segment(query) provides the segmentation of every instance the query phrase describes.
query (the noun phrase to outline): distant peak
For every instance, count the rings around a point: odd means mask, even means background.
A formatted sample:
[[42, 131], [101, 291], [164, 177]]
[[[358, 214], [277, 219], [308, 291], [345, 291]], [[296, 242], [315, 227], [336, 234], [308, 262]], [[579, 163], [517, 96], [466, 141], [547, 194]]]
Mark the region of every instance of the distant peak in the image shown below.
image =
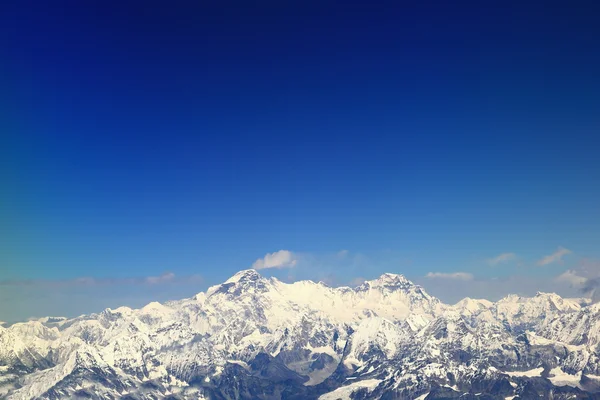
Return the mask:
[[261, 278], [262, 276], [254, 269], [247, 269], [238, 272], [228, 279], [225, 283], [236, 283], [242, 281], [255, 281]]
[[170, 308], [160, 303], [155, 301], [148, 304], [141, 309], [142, 311], [147, 312], [157, 312], [167, 310]]
[[265, 279], [254, 269], [246, 269], [238, 272], [222, 284], [216, 285], [209, 288], [206, 293], [207, 298], [217, 294], [239, 295], [248, 292], [252, 293], [268, 291], [269, 282], [274, 282], [270, 279]]
[[402, 274], [384, 273], [378, 278], [369, 282], [376, 283], [386, 285], [397, 285], [401, 284], [408, 285], [413, 285], [413, 283], [409, 280]]
[[399, 274], [385, 273], [376, 279], [366, 281], [356, 288], [359, 290], [364, 290], [370, 288], [377, 288], [389, 290], [406, 289], [416, 287], [414, 284], [403, 275]]
[[545, 292], [538, 291], [536, 294], [536, 297], [561, 297], [555, 293]]
[[405, 276], [403, 274], [387, 273], [383, 273], [380, 277], [380, 278], [384, 278], [397, 279], [404, 279], [406, 280]]
[[474, 306], [477, 307], [490, 307], [494, 304], [490, 301], [485, 299], [474, 299], [469, 297], [465, 297], [454, 305], [454, 307], [461, 308], [469, 308]]

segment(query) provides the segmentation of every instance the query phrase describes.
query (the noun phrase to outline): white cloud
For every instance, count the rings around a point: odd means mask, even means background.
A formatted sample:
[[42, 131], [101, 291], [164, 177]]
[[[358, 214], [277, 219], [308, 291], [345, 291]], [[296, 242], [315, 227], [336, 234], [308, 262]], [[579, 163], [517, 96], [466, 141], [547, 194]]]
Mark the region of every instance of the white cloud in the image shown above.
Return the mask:
[[159, 276], [150, 276], [145, 278], [146, 283], [153, 284], [163, 283], [172, 281], [175, 277], [175, 274], [171, 272], [166, 272]]
[[558, 247], [558, 249], [553, 253], [544, 257], [537, 262], [538, 267], [539, 266], [544, 266], [555, 262], [559, 262], [561, 261], [563, 256], [570, 254], [571, 252], [570, 250], [563, 247]]
[[563, 273], [555, 278], [555, 281], [561, 283], [566, 283], [572, 286], [576, 287], [583, 286], [588, 280], [588, 278], [578, 275], [576, 271], [568, 270]]
[[464, 272], [445, 273], [441, 272], [430, 272], [426, 274], [427, 279], [428, 278], [437, 279], [448, 279], [465, 281], [469, 281], [474, 279], [474, 276], [472, 274]]
[[298, 260], [295, 254], [290, 251], [286, 250], [279, 250], [279, 251], [267, 254], [262, 258], [257, 259], [251, 267], [257, 270], [263, 269], [274, 268], [287, 268], [295, 266]]
[[493, 266], [506, 262], [513, 260], [517, 257], [515, 253], [502, 253], [495, 257], [487, 260], [488, 264]]

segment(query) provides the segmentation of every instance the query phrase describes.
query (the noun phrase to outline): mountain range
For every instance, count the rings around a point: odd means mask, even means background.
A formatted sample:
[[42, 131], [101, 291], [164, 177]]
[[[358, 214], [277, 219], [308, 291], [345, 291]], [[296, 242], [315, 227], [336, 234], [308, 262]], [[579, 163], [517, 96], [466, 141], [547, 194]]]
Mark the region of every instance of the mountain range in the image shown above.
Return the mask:
[[386, 274], [355, 287], [331, 287], [321, 282], [301, 281], [287, 284], [275, 278], [262, 277], [256, 270], [243, 270], [226, 281], [190, 298], [163, 303], [151, 303], [140, 309], [121, 307], [74, 318], [51, 317], [0, 326], [0, 399], [258, 399], [454, 399], [479, 400], [600, 398], [600, 306], [585, 299], [569, 299], [547, 292], [528, 298], [510, 295], [496, 302], [466, 298], [453, 305], [447, 305], [401, 275]]

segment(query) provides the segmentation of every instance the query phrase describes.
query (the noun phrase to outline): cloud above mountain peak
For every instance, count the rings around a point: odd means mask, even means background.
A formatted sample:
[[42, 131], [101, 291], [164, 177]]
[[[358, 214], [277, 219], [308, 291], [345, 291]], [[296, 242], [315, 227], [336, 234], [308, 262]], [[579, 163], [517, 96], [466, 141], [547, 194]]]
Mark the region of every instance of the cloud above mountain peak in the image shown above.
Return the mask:
[[279, 269], [284, 268], [288, 268], [293, 267], [297, 264], [298, 260], [297, 256], [292, 252], [288, 250], [280, 250], [272, 253], [268, 253], [263, 257], [258, 259], [252, 264], [252, 268], [257, 270], [275, 268]]

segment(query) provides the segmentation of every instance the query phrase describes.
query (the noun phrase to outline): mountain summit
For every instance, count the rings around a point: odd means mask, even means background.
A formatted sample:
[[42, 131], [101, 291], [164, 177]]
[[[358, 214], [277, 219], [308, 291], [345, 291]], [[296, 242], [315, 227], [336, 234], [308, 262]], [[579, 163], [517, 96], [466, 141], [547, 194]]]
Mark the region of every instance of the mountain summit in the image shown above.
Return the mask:
[[383, 286], [398, 287], [402, 286], [406, 287], [414, 285], [411, 281], [408, 280], [405, 276], [400, 274], [384, 273], [378, 278], [374, 280], [368, 281], [371, 285], [376, 286]]
[[228, 283], [232, 283], [252, 281], [256, 281], [262, 278], [262, 276], [254, 269], [246, 269], [248, 270], [243, 270], [238, 272], [232, 276], [232, 277], [225, 281], [226, 285]]
[[171, 399], [298, 399], [403, 398], [407, 399], [476, 398], [577, 398], [600, 389], [600, 358], [597, 345], [600, 341], [600, 306], [587, 306], [554, 294], [540, 293], [531, 299], [511, 295], [495, 303], [484, 300], [465, 299], [453, 306], [446, 305], [401, 275], [386, 273], [355, 288], [336, 288], [309, 281], [289, 283], [261, 276], [255, 269], [241, 271], [222, 283], [191, 298], [162, 304], [154, 302], [138, 310], [122, 307], [72, 319], [48, 318], [0, 327], [0, 398], [13, 399], [49, 398], [54, 399], [88, 398]]

